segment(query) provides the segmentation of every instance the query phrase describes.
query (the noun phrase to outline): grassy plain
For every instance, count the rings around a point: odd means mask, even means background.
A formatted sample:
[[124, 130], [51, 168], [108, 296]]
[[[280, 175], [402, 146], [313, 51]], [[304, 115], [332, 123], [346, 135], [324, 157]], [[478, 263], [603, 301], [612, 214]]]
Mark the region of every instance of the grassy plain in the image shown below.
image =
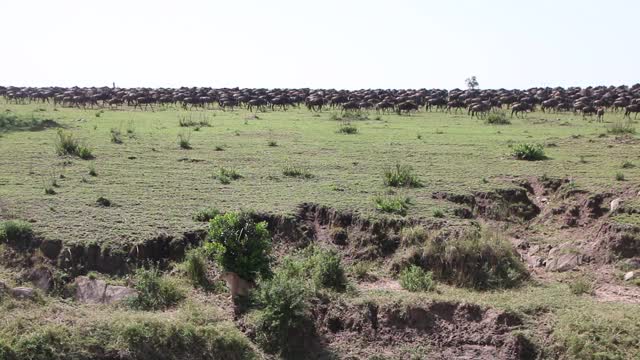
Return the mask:
[[[47, 237], [66, 241], [118, 242], [145, 240], [159, 231], [177, 233], [197, 226], [191, 219], [193, 213], [202, 207], [216, 207], [222, 210], [243, 209], [278, 212], [293, 212], [299, 203], [313, 202], [341, 209], [355, 210], [365, 215], [377, 215], [374, 198], [390, 191], [383, 183], [384, 170], [398, 163], [412, 166], [424, 187], [392, 189], [397, 195], [411, 197], [412, 204], [406, 215], [414, 217], [431, 217], [436, 207], [451, 216], [450, 205], [430, 198], [434, 191], [466, 192], [508, 186], [512, 178], [535, 175], [572, 177], [579, 187], [591, 190], [632, 187], [640, 182], [640, 167], [621, 168], [624, 161], [640, 165], [640, 143], [632, 136], [607, 135], [608, 126], [622, 119], [622, 114], [607, 114], [605, 123], [583, 120], [580, 115], [531, 113], [525, 119], [513, 118], [511, 125], [488, 125], [465, 114], [448, 114], [440, 112], [420, 112], [409, 116], [369, 113], [366, 119], [350, 121], [358, 130], [356, 134], [338, 133], [340, 112], [330, 111], [315, 113], [302, 109], [254, 114], [243, 111], [194, 111], [188, 113], [171, 109], [156, 111], [106, 111], [57, 108], [46, 105], [2, 105], [0, 109], [20, 116], [53, 119], [92, 149], [95, 160], [58, 156], [53, 148], [57, 130], [52, 128], [39, 131], [5, 131], [0, 133], [0, 216], [21, 218], [34, 221], [34, 228]], [[515, 160], [510, 154], [510, 146], [523, 142], [544, 144], [548, 160], [532, 162]], [[221, 168], [234, 170], [243, 177], [225, 184], [217, 178]], [[179, 119], [186, 116], [196, 121], [204, 120], [211, 125], [198, 128], [179, 126]], [[283, 176], [283, 169], [292, 166], [313, 176], [308, 178]], [[192, 149], [182, 149], [177, 142], [180, 135], [188, 138]], [[55, 195], [46, 195], [44, 189], [55, 178]], [[111, 142], [112, 129], [121, 133], [122, 144]], [[100, 196], [114, 203], [109, 208], [95, 203]], [[624, 173], [625, 181], [616, 181], [617, 172]], [[89, 175], [92, 168], [98, 176]]]

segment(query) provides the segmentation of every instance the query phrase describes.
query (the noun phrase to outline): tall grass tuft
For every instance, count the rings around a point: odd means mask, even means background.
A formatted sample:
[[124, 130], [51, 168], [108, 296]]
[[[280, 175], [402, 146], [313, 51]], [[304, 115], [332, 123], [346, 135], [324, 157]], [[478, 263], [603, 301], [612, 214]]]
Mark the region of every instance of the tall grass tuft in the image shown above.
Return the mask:
[[412, 166], [397, 164], [393, 167], [389, 168], [385, 170], [384, 175], [384, 183], [386, 186], [397, 187], [412, 187], [414, 188], [423, 186], [422, 184], [414, 172]]
[[547, 158], [545, 154], [543, 145], [539, 144], [521, 143], [513, 146], [512, 154], [515, 158], [519, 160], [536, 161], [543, 160]]

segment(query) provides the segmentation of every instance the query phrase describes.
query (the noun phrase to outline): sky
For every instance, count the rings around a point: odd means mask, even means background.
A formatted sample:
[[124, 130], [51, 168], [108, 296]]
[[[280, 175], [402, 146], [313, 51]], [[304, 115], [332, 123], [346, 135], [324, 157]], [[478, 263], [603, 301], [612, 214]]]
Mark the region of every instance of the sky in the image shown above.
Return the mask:
[[638, 18], [640, 1], [544, 0], [531, 1], [509, 0], [422, 0], [315, 0], [237, 0], [217, 1], [195, 0], [168, 1], [160, 0], [0, 0], [0, 86], [111, 86], [113, 82], [119, 87], [178, 87], [183, 86], [291, 88], [301, 87], [349, 89], [382, 88], [465, 88], [465, 78], [476, 75], [481, 88], [527, 88], [537, 86], [631, 85], [640, 81], [640, 55]]

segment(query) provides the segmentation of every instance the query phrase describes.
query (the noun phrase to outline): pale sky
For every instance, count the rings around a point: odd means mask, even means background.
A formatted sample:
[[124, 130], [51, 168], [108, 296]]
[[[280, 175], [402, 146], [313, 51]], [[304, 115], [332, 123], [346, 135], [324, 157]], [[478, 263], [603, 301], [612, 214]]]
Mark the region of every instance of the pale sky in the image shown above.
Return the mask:
[[536, 86], [630, 85], [640, 81], [640, 1], [545, 0], [539, 1], [497, 0], [438, 1], [398, 0], [315, 0], [242, 0], [216, 1], [194, 0], [171, 1], [155, 0], [0, 0], [0, 85], [33, 86], [111, 86], [112, 82], [121, 87], [197, 86], [228, 87], [395, 88], [463, 88], [465, 78], [476, 74], [481, 88], [526, 88]]

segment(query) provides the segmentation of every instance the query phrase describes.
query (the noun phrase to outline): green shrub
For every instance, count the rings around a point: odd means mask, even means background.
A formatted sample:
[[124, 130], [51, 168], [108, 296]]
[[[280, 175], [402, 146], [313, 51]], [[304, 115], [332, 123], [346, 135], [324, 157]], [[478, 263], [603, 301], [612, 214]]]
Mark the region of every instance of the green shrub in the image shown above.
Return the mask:
[[359, 280], [366, 280], [371, 278], [371, 273], [374, 267], [373, 263], [366, 261], [358, 261], [353, 263], [350, 268], [350, 272], [352, 276]]
[[24, 245], [28, 245], [34, 237], [34, 233], [31, 224], [27, 222], [20, 220], [10, 220], [4, 222], [0, 224], [0, 242], [8, 242], [13, 244]]
[[484, 230], [472, 230], [458, 236], [451, 236], [447, 239], [436, 238], [427, 242], [423, 250], [422, 263], [432, 271], [435, 277], [452, 283], [456, 285], [470, 287], [478, 289], [507, 288], [520, 284], [528, 275], [526, 268], [509, 242], [496, 232]]
[[96, 172], [95, 165], [93, 164], [91, 164], [89, 168], [89, 170], [88, 174], [93, 177], [97, 177], [98, 175], [97, 170]]
[[405, 216], [411, 202], [410, 198], [406, 197], [385, 197], [379, 196], [373, 199], [377, 210], [386, 213], [396, 214], [398, 215]]
[[236, 170], [232, 169], [228, 169], [223, 167], [220, 170], [219, 174], [217, 177], [219, 181], [223, 184], [228, 184], [233, 180], [237, 180], [243, 177], [243, 176], [239, 174]]
[[108, 199], [102, 196], [100, 196], [96, 201], [96, 203], [100, 206], [106, 207], [110, 207], [112, 204], [112, 202]]
[[111, 138], [111, 142], [117, 144], [121, 144], [123, 143], [122, 139], [121, 132], [119, 129], [113, 128], [110, 130]]
[[627, 120], [617, 120], [607, 128], [607, 132], [611, 134], [618, 135], [631, 134], [635, 134], [637, 130], [633, 126], [633, 122], [629, 119]]
[[495, 111], [497, 112], [492, 112], [486, 117], [485, 122], [486, 124], [497, 125], [506, 125], [511, 124], [510, 120], [507, 117], [506, 113], [503, 111]]
[[218, 215], [210, 221], [208, 238], [205, 247], [210, 256], [226, 271], [233, 272], [247, 281], [253, 281], [259, 276], [270, 276], [271, 252], [271, 239], [266, 222], [255, 223], [248, 213], [229, 212], [223, 215]]
[[178, 135], [178, 143], [180, 147], [181, 148], [187, 150], [192, 149], [192, 147], [190, 141], [190, 137], [191, 137], [190, 133], [182, 133]]
[[534, 161], [542, 160], [546, 159], [543, 146], [539, 144], [520, 143], [513, 147], [512, 155], [517, 159], [521, 160]]
[[624, 181], [625, 179], [625, 177], [624, 173], [620, 172], [617, 172], [615, 175], [615, 179], [618, 181]]
[[289, 177], [294, 177], [308, 179], [313, 177], [313, 175], [305, 170], [296, 166], [291, 165], [287, 165], [284, 169], [283, 171], [283, 175]]
[[354, 134], [358, 133], [358, 128], [354, 125], [347, 121], [344, 121], [339, 127], [337, 132], [343, 134]]
[[66, 132], [61, 129], [57, 131], [57, 136], [55, 144], [57, 155], [76, 155], [79, 144], [79, 141], [75, 138], [73, 134], [69, 132]]
[[199, 248], [188, 250], [185, 256], [184, 267], [185, 265], [185, 271], [188, 278], [194, 286], [199, 286], [203, 288], [208, 288], [210, 284], [207, 275], [207, 258], [205, 253]]
[[434, 209], [433, 212], [433, 217], [438, 218], [444, 218], [445, 216], [444, 212], [440, 209]]
[[397, 187], [421, 187], [422, 185], [418, 178], [416, 174], [414, 174], [412, 166], [396, 164], [395, 167], [389, 168], [385, 170], [384, 175], [384, 183], [386, 186]]
[[587, 294], [589, 295], [593, 293], [593, 282], [588, 279], [584, 277], [579, 277], [571, 282], [569, 285], [570, 290], [574, 295], [578, 295]]
[[433, 291], [435, 288], [435, 283], [432, 278], [433, 276], [431, 272], [425, 272], [422, 268], [415, 265], [411, 265], [403, 270], [400, 274], [399, 281], [400, 279], [400, 285], [405, 289], [412, 292], [420, 292]]
[[155, 267], [151, 267], [150, 269], [138, 268], [135, 274], [135, 284], [134, 288], [137, 290], [138, 294], [127, 299], [129, 306], [135, 309], [149, 311], [153, 311], [162, 310], [173, 306], [182, 300], [185, 296], [182, 290], [172, 281], [162, 276], [160, 270]]
[[402, 228], [401, 233], [401, 242], [403, 246], [420, 245], [424, 244], [430, 237], [430, 234], [423, 226], [417, 225], [415, 226]]
[[310, 246], [292, 255], [286, 257], [279, 268], [279, 272], [283, 273], [292, 278], [298, 278], [302, 281], [307, 282], [316, 290], [323, 289], [331, 289], [337, 291], [343, 291], [346, 289], [347, 281], [344, 269], [342, 265], [340, 256], [334, 251], [325, 249], [315, 246]]
[[193, 220], [199, 222], [208, 222], [212, 219], [221, 214], [221, 213], [218, 209], [212, 208], [205, 208], [197, 211], [193, 216]]
[[257, 343], [268, 353], [278, 353], [287, 358], [292, 358], [305, 349], [303, 341], [299, 341], [300, 337], [309, 332], [314, 327], [308, 316], [308, 293], [303, 282], [298, 278], [286, 276], [282, 273], [277, 273], [274, 277], [267, 281], [261, 282], [254, 294], [254, 300], [261, 309], [256, 312], [255, 326]]
[[626, 169], [634, 168], [635, 166], [632, 162], [628, 161], [624, 161], [621, 166], [621, 168]]

